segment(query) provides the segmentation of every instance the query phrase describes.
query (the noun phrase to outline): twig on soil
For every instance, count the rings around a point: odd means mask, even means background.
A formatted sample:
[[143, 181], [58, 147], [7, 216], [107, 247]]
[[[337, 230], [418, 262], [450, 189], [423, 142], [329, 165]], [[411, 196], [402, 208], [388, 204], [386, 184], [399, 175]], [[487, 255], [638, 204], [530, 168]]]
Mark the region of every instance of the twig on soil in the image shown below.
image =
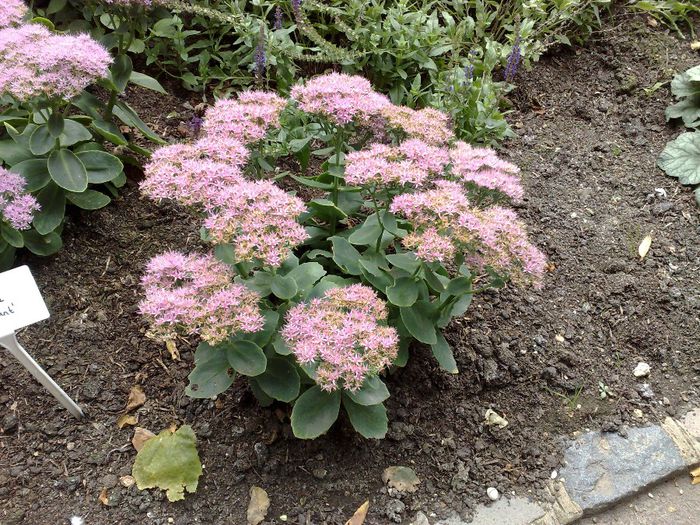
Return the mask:
[[107, 463], [112, 453], [117, 452], [121, 453], [125, 452], [132, 446], [131, 442], [127, 442], [127, 443], [123, 445], [120, 447], [115, 448], [109, 451], [106, 456], [102, 463], [103, 465]]

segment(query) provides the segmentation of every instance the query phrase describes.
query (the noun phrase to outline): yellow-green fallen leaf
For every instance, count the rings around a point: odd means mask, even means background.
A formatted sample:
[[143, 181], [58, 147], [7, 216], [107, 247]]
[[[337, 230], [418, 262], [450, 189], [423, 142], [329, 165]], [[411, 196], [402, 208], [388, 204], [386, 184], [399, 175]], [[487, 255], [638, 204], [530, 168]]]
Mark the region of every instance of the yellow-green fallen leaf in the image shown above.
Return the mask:
[[252, 486], [250, 490], [250, 500], [246, 515], [248, 525], [257, 525], [265, 520], [270, 504], [269, 496], [265, 490], [256, 486]]
[[184, 499], [185, 490], [191, 493], [196, 492], [198, 480], [202, 473], [202, 468], [196, 447], [196, 436], [190, 426], [184, 425], [174, 433], [167, 429], [144, 443], [136, 458], [132, 471], [132, 475], [135, 479], [139, 489], [159, 488], [166, 491], [167, 499], [172, 502]]
[[368, 512], [369, 506], [369, 501], [365, 501], [356, 511], [352, 517], [347, 521], [345, 525], [363, 525], [365, 521]]
[[641, 259], [643, 259], [647, 254], [648, 253], [652, 243], [652, 239], [651, 235], [647, 235], [642, 241], [639, 246], [638, 249], [638, 253]]

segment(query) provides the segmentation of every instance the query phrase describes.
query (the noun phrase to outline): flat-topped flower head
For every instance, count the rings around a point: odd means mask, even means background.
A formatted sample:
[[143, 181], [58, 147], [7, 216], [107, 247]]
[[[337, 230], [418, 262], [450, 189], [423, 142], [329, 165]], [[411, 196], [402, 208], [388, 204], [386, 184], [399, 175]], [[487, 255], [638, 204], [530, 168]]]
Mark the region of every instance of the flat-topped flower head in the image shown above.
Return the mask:
[[249, 151], [238, 141], [229, 137], [207, 136], [192, 144], [174, 144], [157, 149], [144, 169], [145, 177], [140, 186], [141, 191], [150, 198], [157, 201], [172, 200], [184, 205], [203, 205], [209, 202], [222, 192], [243, 181], [242, 167], [248, 159]]
[[300, 364], [316, 364], [316, 381], [323, 390], [330, 391], [341, 389], [355, 391], [361, 387], [366, 378], [376, 375], [393, 362], [398, 352], [398, 335], [395, 329], [387, 326], [387, 306], [373, 290], [363, 284], [328, 289], [322, 297], [297, 305], [287, 313], [286, 324], [280, 333]]
[[346, 159], [345, 179], [348, 184], [359, 186], [402, 186], [411, 185], [417, 187], [424, 185], [432, 175], [437, 175], [442, 171], [448, 162], [449, 158], [446, 150], [428, 145], [418, 140], [409, 140], [397, 147], [388, 146], [383, 144], [375, 144], [366, 149], [348, 153]]
[[0, 168], [0, 220], [6, 221], [13, 228], [19, 230], [25, 230], [30, 228], [34, 214], [41, 208], [35, 197], [25, 192], [26, 180], [19, 174], [12, 173], [1, 167]]
[[259, 296], [244, 286], [231, 283], [234, 276], [229, 266], [217, 260], [213, 256], [187, 255], [176, 252], [168, 252], [152, 258], [141, 281], [145, 291], [145, 298], [139, 305], [140, 311], [151, 323], [150, 335], [162, 341], [172, 340], [179, 334], [196, 334], [209, 343], [216, 344], [238, 332], [256, 332], [263, 328], [264, 321], [258, 306]]
[[382, 109], [382, 115], [386, 120], [390, 127], [400, 130], [408, 137], [418, 139], [435, 146], [442, 146], [454, 140], [455, 136], [450, 127], [450, 122], [447, 114], [432, 108], [425, 108], [418, 111], [405, 106], [388, 105]]
[[46, 27], [36, 24], [27, 24], [19, 27], [0, 30], [0, 94], [7, 94], [20, 101], [25, 101], [42, 96], [48, 98], [71, 99], [79, 94], [84, 88], [107, 75], [112, 59], [107, 50], [99, 43], [86, 34], [74, 35], [63, 35], [51, 33]]
[[458, 253], [462, 254], [467, 262], [481, 270], [488, 268], [510, 276], [515, 283], [532, 283], [539, 287], [543, 276], [546, 260], [543, 254], [529, 242], [525, 227], [512, 210], [496, 206], [480, 209], [471, 205], [461, 184], [451, 181], [438, 181], [434, 189], [395, 197], [390, 208], [392, 212], [406, 217], [412, 223], [413, 231], [401, 240], [406, 249], [415, 251], [417, 257], [427, 261], [451, 262]]
[[0, 29], [15, 26], [21, 24], [28, 11], [28, 6], [21, 0], [4, 0], [0, 6]]
[[452, 172], [459, 180], [489, 189], [499, 191], [517, 202], [522, 201], [524, 191], [520, 180], [518, 167], [499, 158], [494, 150], [488, 148], [474, 147], [458, 140], [450, 151], [449, 155], [452, 163]]
[[235, 186], [219, 193], [206, 205], [209, 214], [204, 224], [211, 241], [217, 244], [226, 243], [233, 244], [237, 261], [259, 261], [268, 266], [277, 267], [288, 257], [290, 250], [306, 240], [307, 234], [304, 228], [297, 222], [297, 217], [306, 210], [303, 200], [287, 193], [270, 181], [243, 181]]
[[371, 117], [378, 115], [382, 109], [391, 104], [387, 97], [373, 90], [369, 81], [363, 77], [338, 73], [331, 73], [316, 77], [301, 85], [294, 86], [291, 91], [291, 98], [297, 102], [300, 109], [308, 113], [321, 115], [339, 125], [343, 126], [355, 121], [355, 123], [368, 123]]
[[245, 144], [251, 144], [264, 138], [270, 128], [279, 126], [279, 117], [288, 102], [274, 93], [261, 91], [246, 91], [239, 94], [237, 99], [220, 99], [211, 107], [207, 109], [202, 129], [207, 135], [219, 137], [227, 136], [238, 140]]

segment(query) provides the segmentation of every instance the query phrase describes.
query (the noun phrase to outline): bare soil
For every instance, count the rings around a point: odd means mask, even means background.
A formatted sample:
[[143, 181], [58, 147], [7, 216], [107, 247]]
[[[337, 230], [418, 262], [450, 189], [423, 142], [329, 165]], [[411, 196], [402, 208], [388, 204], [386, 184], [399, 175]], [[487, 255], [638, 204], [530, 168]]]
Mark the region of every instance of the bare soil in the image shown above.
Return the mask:
[[[467, 516], [477, 504], [486, 501], [485, 487], [536, 496], [560, 462], [562, 441], [569, 433], [595, 427], [624, 434], [626, 427], [678, 414], [700, 401], [700, 214], [691, 194], [655, 167], [657, 155], [679, 131], [665, 124], [663, 111], [671, 99], [667, 84], [653, 91], [654, 84], [700, 61], [687, 43], [637, 18], [617, 19], [583, 48], [560, 51], [520, 74], [510, 119], [518, 136], [504, 145], [503, 154], [522, 167], [528, 198], [519, 211], [552, 264], [543, 291], [509, 289], [476, 297], [470, 310], [447, 330], [461, 373], [453, 376], [440, 371], [427, 350], [416, 347], [408, 366], [388, 377], [390, 432], [384, 441], [364, 440], [343, 420], [327, 435], [310, 443], [292, 438], [284, 407], [260, 408], [242, 381], [214, 401], [188, 399], [184, 394], [195, 345], [180, 344], [181, 361], [172, 361], [166, 349], [144, 337], [146, 326], [137, 311], [140, 277], [147, 259], [167, 249], [194, 250], [199, 247], [197, 219], [175, 207], [156, 206], [142, 198], [133, 179], [116, 203], [94, 214], [72, 214], [65, 233], [66, 249], [50, 260], [27, 258], [54, 316], [20, 334], [22, 342], [88, 413], [86, 421], [74, 421], [8, 354], [0, 364], [0, 524], [65, 524], [73, 514], [84, 517], [87, 524], [244, 524], [250, 486], [264, 487], [271, 499], [268, 523], [331, 524], [343, 524], [364, 500], [371, 501], [367, 524], [409, 523], [419, 509], [432, 517]], [[140, 425], [158, 433], [172, 423], [193, 425], [205, 470], [197, 493], [178, 503], [168, 503], [161, 492], [122, 488], [117, 478], [129, 474], [136, 454], [130, 444], [133, 428], [116, 428], [131, 386], [141, 384], [148, 400], [137, 412]], [[180, 99], [146, 98], [141, 92], [133, 99], [160, 133], [171, 139], [182, 138], [192, 112]], [[412, 466], [422, 482], [415, 494], [390, 494], [382, 484], [381, 472], [390, 465]], [[509, 425], [499, 431], [484, 424], [484, 412], [490, 407], [508, 419]], [[650, 378], [638, 381], [631, 372], [642, 359], [653, 367]], [[636, 249], [647, 233], [654, 239], [649, 254], [641, 260]], [[109, 501], [105, 506], [98, 498], [104, 489]]]

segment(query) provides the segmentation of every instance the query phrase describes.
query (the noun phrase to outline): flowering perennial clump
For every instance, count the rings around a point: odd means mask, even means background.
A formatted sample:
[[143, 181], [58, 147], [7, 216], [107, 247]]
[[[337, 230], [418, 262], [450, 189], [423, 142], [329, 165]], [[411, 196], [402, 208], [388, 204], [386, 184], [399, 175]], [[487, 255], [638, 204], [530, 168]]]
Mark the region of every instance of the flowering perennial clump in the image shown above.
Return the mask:
[[308, 236], [304, 228], [296, 221], [296, 217], [305, 211], [304, 201], [287, 193], [270, 181], [243, 181], [219, 193], [205, 206], [209, 211], [209, 215], [204, 224], [213, 243], [228, 243], [233, 244], [237, 259], [241, 261], [261, 261], [267, 266], [278, 267], [288, 257], [290, 250], [305, 240]]
[[34, 214], [41, 208], [35, 197], [25, 192], [26, 181], [22, 176], [8, 171], [0, 166], [0, 218], [8, 222], [14, 229], [21, 230], [25, 230], [29, 228], [33, 219]]
[[453, 174], [463, 181], [494, 190], [498, 190], [507, 195], [516, 202], [522, 200], [524, 192], [519, 177], [519, 168], [512, 164], [499, 158], [492, 149], [473, 147], [459, 140], [449, 154], [451, 161]]
[[262, 91], [247, 91], [240, 94], [237, 100], [229, 99], [223, 99], [218, 101], [206, 111], [204, 124], [201, 129], [208, 135], [219, 137], [230, 137], [247, 144], [253, 143], [264, 138], [269, 128], [279, 126], [279, 116], [287, 102], [276, 94]]
[[391, 212], [405, 216], [413, 225], [415, 230], [403, 239], [404, 246], [414, 251], [419, 258], [428, 261], [450, 262], [457, 253], [463, 254], [466, 261], [480, 269], [489, 267], [508, 274], [517, 282], [540, 282], [544, 272], [545, 256], [527, 240], [526, 230], [513, 211], [499, 206], [479, 209], [472, 206], [460, 184], [452, 181], [438, 181], [435, 189], [416, 193], [399, 195], [392, 201]]
[[358, 123], [366, 123], [383, 109], [392, 105], [387, 97], [373, 90], [369, 81], [361, 76], [355, 76], [339, 73], [331, 73], [326, 75], [319, 76], [301, 85], [294, 86], [291, 91], [291, 98], [297, 102], [300, 109], [308, 113], [321, 115], [333, 122], [342, 126], [354, 121]]
[[26, 101], [42, 96], [49, 98], [71, 99], [76, 96], [88, 85], [99, 79], [107, 76], [112, 59], [107, 50], [88, 35], [61, 35], [50, 32], [46, 27], [36, 24], [27, 24], [17, 27], [12, 27], [0, 30], [0, 94], [10, 95], [19, 101]]
[[145, 298], [140, 305], [140, 311], [152, 324], [151, 336], [161, 340], [171, 340], [179, 333], [199, 334], [204, 340], [212, 344], [220, 342], [236, 332], [255, 332], [261, 329], [264, 321], [259, 311], [257, 294], [242, 285], [232, 284], [233, 274], [230, 267], [211, 256], [187, 255], [175, 252], [168, 252], [153, 258], [149, 263], [142, 281], [145, 291]]
[[0, 6], [0, 29], [20, 24], [28, 12], [28, 9], [25, 3], [21, 0], [5, 0]]
[[387, 318], [387, 307], [370, 287], [357, 284], [340, 288], [333, 288], [326, 291], [324, 296], [296, 306], [288, 312], [285, 325], [282, 330], [282, 336], [300, 364], [316, 363], [316, 381], [326, 392], [341, 388], [352, 391], [358, 390], [368, 376], [375, 375], [393, 362], [398, 352], [398, 335], [395, 329], [385, 325]]

